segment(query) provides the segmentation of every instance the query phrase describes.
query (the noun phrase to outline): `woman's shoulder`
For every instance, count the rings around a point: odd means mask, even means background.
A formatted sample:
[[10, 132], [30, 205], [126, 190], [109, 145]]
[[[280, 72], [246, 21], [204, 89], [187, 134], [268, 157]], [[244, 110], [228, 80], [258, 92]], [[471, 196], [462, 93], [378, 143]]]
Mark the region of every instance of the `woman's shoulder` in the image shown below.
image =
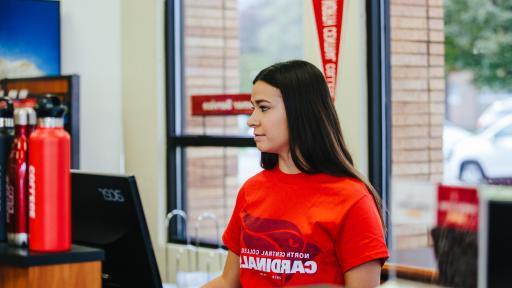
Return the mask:
[[367, 188], [365, 183], [359, 179], [352, 177], [337, 177], [337, 179], [336, 184], [343, 188], [352, 189], [357, 191], [366, 192], [367, 192]]
[[250, 177], [243, 183], [242, 188], [243, 189], [249, 187], [251, 187], [255, 185], [259, 186], [267, 181], [268, 181], [269, 174], [267, 170], [263, 169], [263, 170], [254, 175]]
[[350, 199], [356, 201], [369, 194], [368, 188], [364, 182], [359, 179], [351, 177], [333, 177], [332, 182], [331, 180], [329, 186], [334, 193], [338, 194], [343, 196], [344, 200]]

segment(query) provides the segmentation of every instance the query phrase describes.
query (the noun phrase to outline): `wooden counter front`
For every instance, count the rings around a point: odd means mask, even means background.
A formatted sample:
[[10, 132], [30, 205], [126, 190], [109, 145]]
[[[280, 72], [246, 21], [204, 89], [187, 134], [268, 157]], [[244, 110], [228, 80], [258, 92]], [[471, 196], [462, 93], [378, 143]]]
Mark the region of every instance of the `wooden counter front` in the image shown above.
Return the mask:
[[58, 288], [63, 287], [86, 288], [101, 288], [101, 261], [104, 257], [103, 251], [81, 246], [74, 246], [70, 252], [62, 253], [31, 253], [23, 249], [9, 247], [5, 244], [0, 244], [0, 287], [5, 288]]

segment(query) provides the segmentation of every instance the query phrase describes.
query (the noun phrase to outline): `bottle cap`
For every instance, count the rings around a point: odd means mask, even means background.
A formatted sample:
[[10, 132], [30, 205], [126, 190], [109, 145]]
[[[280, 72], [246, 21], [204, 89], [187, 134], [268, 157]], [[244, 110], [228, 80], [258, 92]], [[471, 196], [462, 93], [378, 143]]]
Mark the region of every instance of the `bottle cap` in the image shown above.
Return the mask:
[[0, 97], [0, 118], [13, 118], [14, 106], [12, 100], [8, 97]]
[[56, 95], [48, 94], [39, 98], [35, 107], [35, 109], [38, 118], [62, 118], [68, 109], [63, 105], [60, 98]]

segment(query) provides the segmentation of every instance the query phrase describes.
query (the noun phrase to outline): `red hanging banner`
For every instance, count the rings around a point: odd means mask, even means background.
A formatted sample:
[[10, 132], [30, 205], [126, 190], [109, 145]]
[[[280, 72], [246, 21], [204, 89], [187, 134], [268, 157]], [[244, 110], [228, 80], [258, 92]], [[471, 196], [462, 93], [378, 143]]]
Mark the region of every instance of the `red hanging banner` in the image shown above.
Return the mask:
[[338, 67], [338, 62], [340, 42], [340, 38], [342, 26], [343, 4], [343, 0], [312, 0], [313, 4], [322, 59], [323, 71], [333, 100], [334, 102], [335, 96], [336, 82]]

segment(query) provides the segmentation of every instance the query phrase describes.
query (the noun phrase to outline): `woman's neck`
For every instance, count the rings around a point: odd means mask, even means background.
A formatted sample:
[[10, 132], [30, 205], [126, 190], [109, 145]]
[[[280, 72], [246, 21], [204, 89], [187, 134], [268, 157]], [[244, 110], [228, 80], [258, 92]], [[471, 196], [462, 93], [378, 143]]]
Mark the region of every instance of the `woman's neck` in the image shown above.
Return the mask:
[[288, 153], [283, 155], [278, 155], [278, 162], [279, 168], [283, 173], [290, 174], [297, 174], [302, 172], [295, 166], [290, 153]]

